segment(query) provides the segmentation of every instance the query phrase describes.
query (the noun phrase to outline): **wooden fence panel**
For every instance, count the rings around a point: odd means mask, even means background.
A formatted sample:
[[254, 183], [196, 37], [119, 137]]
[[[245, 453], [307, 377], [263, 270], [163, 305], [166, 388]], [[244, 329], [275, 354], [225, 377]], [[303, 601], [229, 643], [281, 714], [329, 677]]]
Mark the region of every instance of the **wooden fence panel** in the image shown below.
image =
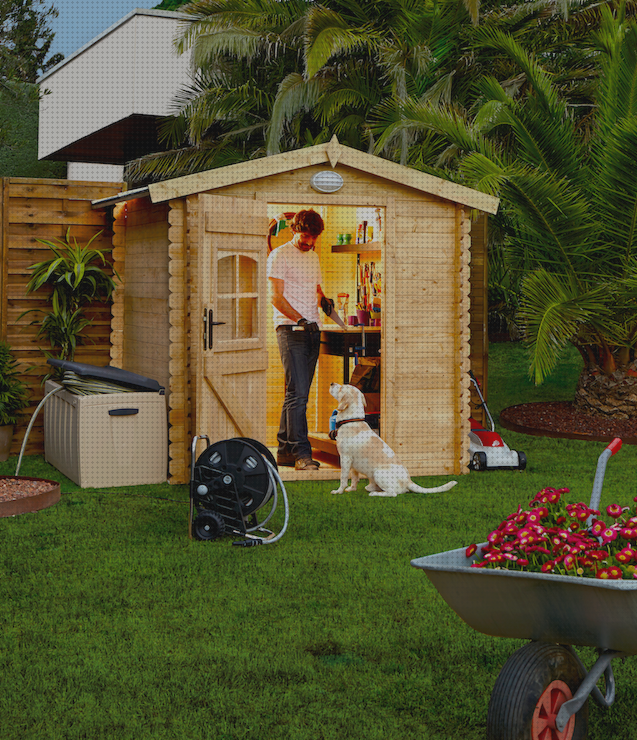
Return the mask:
[[[83, 244], [97, 233], [102, 232], [92, 245], [99, 249], [111, 249], [112, 227], [109, 211], [92, 209], [90, 201], [118, 194], [123, 188], [123, 184], [23, 178], [0, 178], [0, 338], [9, 343], [31, 392], [31, 403], [17, 428], [10, 454], [18, 454], [31, 415], [43, 396], [42, 379], [49, 369], [44, 352], [49, 349], [46, 339], [37, 337], [38, 326], [30, 326], [32, 320], [41, 320], [41, 314], [22, 315], [35, 307], [46, 310], [50, 287], [27, 296], [26, 286], [30, 277], [29, 266], [48, 258], [51, 253], [47, 246], [40, 243], [36, 239], [62, 239], [70, 227], [70, 235]], [[110, 335], [111, 313], [110, 305], [96, 303], [86, 313], [94, 321], [85, 334], [93, 341], [77, 349], [75, 361], [98, 365], [108, 365], [110, 358]], [[28, 439], [26, 454], [43, 454], [43, 417], [41, 411]]]

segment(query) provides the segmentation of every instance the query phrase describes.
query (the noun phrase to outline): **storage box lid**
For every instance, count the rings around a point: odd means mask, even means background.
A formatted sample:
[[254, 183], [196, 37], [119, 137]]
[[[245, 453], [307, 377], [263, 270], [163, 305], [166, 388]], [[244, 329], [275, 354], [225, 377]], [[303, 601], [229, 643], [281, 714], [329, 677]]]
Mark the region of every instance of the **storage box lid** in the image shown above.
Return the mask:
[[148, 391], [157, 392], [164, 389], [157, 381], [119, 368], [107, 366], [101, 367], [52, 358], [47, 359], [48, 364], [66, 371], [72, 372], [80, 376], [110, 381], [116, 383], [142, 391]]

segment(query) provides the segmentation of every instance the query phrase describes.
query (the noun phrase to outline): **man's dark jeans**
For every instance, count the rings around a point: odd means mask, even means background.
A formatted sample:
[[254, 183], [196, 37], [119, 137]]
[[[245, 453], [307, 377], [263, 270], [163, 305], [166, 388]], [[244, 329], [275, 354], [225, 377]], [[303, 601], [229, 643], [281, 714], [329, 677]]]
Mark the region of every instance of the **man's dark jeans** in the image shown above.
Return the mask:
[[311, 446], [308, 440], [308, 430], [306, 413], [309, 394], [319, 354], [320, 332], [293, 331], [291, 326], [277, 327], [277, 341], [284, 371], [286, 388], [278, 435], [278, 453], [285, 455], [293, 455], [295, 459], [304, 458], [311, 458]]

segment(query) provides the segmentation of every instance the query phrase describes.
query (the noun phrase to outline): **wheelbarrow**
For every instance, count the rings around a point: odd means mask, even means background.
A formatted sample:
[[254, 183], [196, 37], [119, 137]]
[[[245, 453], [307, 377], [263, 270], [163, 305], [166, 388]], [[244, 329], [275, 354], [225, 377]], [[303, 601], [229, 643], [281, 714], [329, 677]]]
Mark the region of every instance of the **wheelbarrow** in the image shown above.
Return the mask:
[[[498, 676], [490, 700], [487, 719], [487, 740], [584, 740], [587, 736], [589, 695], [601, 706], [608, 708], [616, 698], [611, 659], [637, 653], [637, 581], [582, 578], [557, 574], [475, 568], [470, 567], [480, 556], [481, 544], [473, 556], [466, 557], [466, 547], [412, 560], [411, 565], [423, 570], [449, 606], [470, 626], [487, 635], [532, 640], [511, 656]], [[621, 448], [621, 440], [617, 438], [611, 442], [599, 457], [590, 503], [591, 509], [598, 509], [607, 461]], [[572, 645], [596, 647], [600, 655], [590, 671], [586, 669]], [[605, 678], [605, 695], [596, 685], [603, 674]]]

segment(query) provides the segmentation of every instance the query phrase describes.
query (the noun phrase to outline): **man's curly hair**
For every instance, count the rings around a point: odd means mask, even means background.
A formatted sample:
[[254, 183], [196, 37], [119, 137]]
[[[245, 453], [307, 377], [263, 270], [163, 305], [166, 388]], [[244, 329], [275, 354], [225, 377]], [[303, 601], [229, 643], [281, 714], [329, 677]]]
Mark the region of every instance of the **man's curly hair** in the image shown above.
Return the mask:
[[312, 209], [307, 210], [302, 210], [296, 213], [290, 225], [293, 232], [300, 233], [308, 233], [313, 236], [318, 236], [324, 231], [324, 223], [322, 217]]

